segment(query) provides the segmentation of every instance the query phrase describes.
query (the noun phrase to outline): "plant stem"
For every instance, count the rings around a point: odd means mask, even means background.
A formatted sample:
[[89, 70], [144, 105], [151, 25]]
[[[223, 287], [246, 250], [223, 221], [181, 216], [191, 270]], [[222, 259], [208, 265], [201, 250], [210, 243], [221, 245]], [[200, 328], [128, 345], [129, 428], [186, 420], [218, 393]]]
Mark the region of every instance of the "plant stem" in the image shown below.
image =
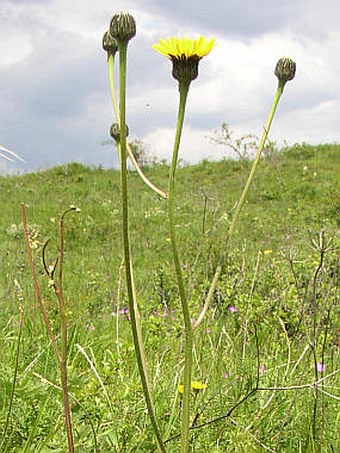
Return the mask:
[[13, 405], [15, 390], [17, 382], [18, 371], [19, 367], [19, 360], [21, 344], [22, 333], [24, 321], [24, 316], [22, 302], [20, 302], [19, 307], [19, 319], [18, 332], [17, 345], [15, 359], [15, 365], [12, 385], [9, 402], [6, 419], [4, 431], [2, 435], [1, 449], [3, 452], [2, 448], [5, 447], [6, 438]]
[[44, 255], [43, 259], [45, 270], [51, 279], [54, 292], [58, 300], [61, 320], [61, 352], [58, 347], [48, 317], [40, 291], [36, 276], [34, 263], [31, 250], [27, 225], [26, 214], [24, 203], [21, 204], [24, 230], [27, 251], [35, 290], [49, 336], [60, 366], [60, 375], [62, 386], [64, 412], [68, 443], [68, 453], [74, 453], [74, 443], [72, 431], [72, 425], [70, 408], [68, 391], [67, 374], [67, 319], [65, 310], [66, 305], [62, 290], [62, 280], [64, 249], [64, 215], [74, 208], [68, 210], [61, 216], [60, 230], [59, 281], [59, 285], [55, 284], [54, 276], [50, 274], [45, 262]]
[[270, 128], [277, 108], [277, 106], [283, 92], [284, 84], [279, 83], [267, 120], [262, 137], [259, 144], [258, 149], [245, 185], [235, 208], [228, 231], [227, 236], [225, 250], [221, 256], [217, 265], [214, 276], [210, 285], [208, 293], [202, 310], [199, 317], [192, 328], [195, 329], [200, 325], [207, 311], [216, 288], [225, 261], [229, 251], [229, 244], [232, 238], [241, 209], [244, 203], [250, 187], [256, 173], [257, 169], [264, 146], [269, 133]]
[[228, 241], [230, 241], [234, 231], [236, 223], [238, 219], [240, 211], [243, 205], [256, 172], [260, 159], [271, 125], [277, 108], [278, 103], [283, 91], [283, 87], [280, 83], [277, 89], [275, 95], [267, 121], [261, 139], [256, 156], [254, 160], [247, 180], [243, 190], [232, 217], [231, 223], [229, 227], [228, 236]]
[[54, 285], [54, 290], [59, 303], [59, 307], [61, 320], [61, 351], [60, 370], [60, 374], [62, 386], [63, 401], [65, 420], [68, 442], [68, 449], [69, 453], [74, 453], [74, 443], [72, 431], [71, 411], [70, 410], [68, 387], [67, 366], [67, 338], [68, 336], [67, 319], [65, 311], [65, 300], [63, 294], [61, 290], [58, 286]]
[[115, 57], [110, 53], [108, 56], [108, 70], [110, 87], [111, 97], [115, 116], [119, 124], [120, 118], [119, 109], [117, 101], [115, 85], [114, 70], [114, 65]]
[[122, 205], [123, 231], [124, 252], [126, 280], [129, 304], [129, 309], [131, 320], [131, 326], [137, 362], [150, 419], [157, 439], [158, 447], [162, 452], [167, 452], [163, 442], [156, 418], [154, 404], [152, 399], [150, 382], [147, 370], [146, 360], [141, 331], [140, 316], [137, 304], [133, 276], [130, 248], [129, 225], [128, 202], [127, 175], [127, 168], [126, 161], [127, 157], [126, 140], [126, 108], [125, 104], [126, 94], [126, 66], [127, 42], [118, 41], [119, 51], [119, 66], [120, 110], [120, 142], [119, 144], [120, 154]]
[[178, 250], [176, 234], [176, 228], [174, 216], [174, 198], [175, 176], [177, 166], [179, 145], [183, 126], [186, 102], [190, 84], [179, 83], [180, 98], [176, 133], [168, 186], [168, 214], [170, 226], [170, 231], [172, 250], [174, 263], [177, 279], [182, 310], [184, 320], [185, 334], [185, 354], [184, 377], [184, 385], [181, 434], [181, 452], [186, 453], [189, 449], [190, 405], [191, 378], [192, 366], [192, 358], [193, 336], [189, 310], [179, 255]]
[[44, 301], [41, 294], [39, 287], [35, 270], [35, 267], [33, 258], [29, 239], [29, 235], [27, 223], [26, 212], [24, 202], [21, 203], [22, 216], [27, 254], [31, 272], [35, 293], [37, 297], [40, 309], [42, 313], [45, 325], [49, 335], [50, 340], [56, 355], [59, 362], [61, 361], [61, 355], [58, 347], [56, 341], [56, 339], [53, 333], [49, 320], [45, 307]]
[[73, 438], [71, 414], [70, 408], [68, 387], [67, 364], [68, 325], [66, 313], [66, 303], [63, 292], [62, 283], [65, 239], [64, 218], [67, 213], [73, 210], [73, 208], [70, 209], [65, 211], [61, 217], [60, 224], [60, 242], [59, 265], [59, 273], [58, 286], [54, 282], [53, 286], [59, 305], [61, 321], [61, 349], [60, 372], [62, 387], [63, 401], [65, 420], [67, 435], [69, 453], [74, 453], [74, 442]]
[[[147, 177], [143, 172], [134, 155], [128, 142], [126, 142], [126, 149], [130, 159], [136, 170], [139, 175], [145, 184], [152, 190], [160, 196], [165, 199], [167, 198], [167, 194], [150, 181]], [[114, 69], [114, 56], [111, 54], [109, 54], [108, 59], [108, 68], [110, 87], [111, 97], [114, 111], [119, 127], [120, 125], [120, 117], [119, 108], [117, 102], [115, 86]]]

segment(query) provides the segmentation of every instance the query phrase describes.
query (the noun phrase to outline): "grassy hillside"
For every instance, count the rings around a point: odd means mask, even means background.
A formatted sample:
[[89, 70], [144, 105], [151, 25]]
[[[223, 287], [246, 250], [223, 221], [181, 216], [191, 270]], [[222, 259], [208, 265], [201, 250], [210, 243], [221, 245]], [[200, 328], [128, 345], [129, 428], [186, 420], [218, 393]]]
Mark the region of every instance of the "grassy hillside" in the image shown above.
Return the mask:
[[[193, 417], [198, 425], [224, 415], [222, 419], [193, 431], [194, 451], [322, 451], [337, 451], [340, 447], [337, 425], [339, 421], [339, 292], [340, 145], [299, 145], [270, 155], [263, 160], [240, 219], [227, 262], [204, 324], [195, 336], [194, 378], [208, 385], [194, 400]], [[82, 210], [66, 217], [64, 284], [71, 334], [69, 348], [69, 376], [77, 451], [154, 451], [154, 440], [146, 413], [131, 341], [122, 266], [119, 172], [88, 168], [78, 164], [68, 164], [39, 173], [0, 178], [0, 330], [2, 374], [0, 378], [0, 428], [8, 425], [1, 451], [65, 451], [66, 442], [57, 366], [36, 303], [23, 238], [20, 202], [25, 203], [36, 265], [53, 329], [58, 333], [60, 323], [56, 302], [44, 275], [41, 260], [43, 243], [50, 238], [46, 253], [49, 265], [58, 256], [60, 215], [72, 204]], [[142, 310], [144, 332], [155, 393], [157, 411], [164, 439], [177, 434], [179, 429], [180, 396], [177, 391], [182, 367], [182, 322], [173, 267], [165, 202], [149, 191], [132, 171], [129, 176], [132, 251], [139, 302]], [[197, 318], [225, 241], [230, 216], [248, 174], [251, 163], [226, 160], [214, 163], [206, 161], [179, 169], [176, 185], [177, 201], [176, 212], [182, 259], [193, 317]], [[19, 323], [19, 304], [23, 307], [24, 315], [13, 407], [8, 411], [17, 354]], [[161, 165], [146, 169], [149, 178], [166, 190], [168, 166]], [[318, 386], [295, 388], [332, 374]], [[317, 249], [321, 237], [330, 244], [326, 250]], [[177, 451], [176, 439], [168, 442], [169, 451]], [[239, 406], [235, 407], [255, 386], [255, 391]], [[326, 371], [318, 371], [317, 363], [326, 366]], [[291, 390], [272, 389], [292, 386]]]

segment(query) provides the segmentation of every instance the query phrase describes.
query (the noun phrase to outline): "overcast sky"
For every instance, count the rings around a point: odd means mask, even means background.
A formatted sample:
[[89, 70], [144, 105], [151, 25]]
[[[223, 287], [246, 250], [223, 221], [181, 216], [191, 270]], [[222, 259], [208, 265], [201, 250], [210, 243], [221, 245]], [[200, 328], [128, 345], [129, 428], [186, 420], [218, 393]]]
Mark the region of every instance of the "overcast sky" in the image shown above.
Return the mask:
[[0, 173], [41, 169], [61, 163], [75, 161], [91, 165], [118, 166], [115, 146], [101, 144], [107, 139], [110, 125], [114, 121], [108, 86], [106, 56], [101, 47], [102, 36], [108, 27], [113, 14], [120, 11], [130, 11], [137, 21], [137, 35], [130, 43], [128, 51], [128, 122], [131, 138], [141, 139], [158, 158], [168, 158], [171, 154], [178, 99], [177, 82], [171, 77], [171, 63], [152, 49], [152, 44], [167, 36], [215, 37], [217, 44], [211, 53], [200, 62], [198, 79], [193, 82], [190, 90], [180, 157], [187, 162], [196, 162], [205, 157], [217, 159], [226, 154], [225, 149], [211, 143], [207, 137], [225, 121], [230, 125], [236, 136], [246, 133], [261, 134], [278, 82], [273, 73], [277, 60], [286, 54], [297, 62], [296, 78], [287, 84], [274, 121], [271, 137], [280, 144], [339, 142], [340, 94], [340, 2], [336, 0], [205, 0], [0, 0], [0, 144], [14, 151], [28, 162], [15, 164], [0, 158]]

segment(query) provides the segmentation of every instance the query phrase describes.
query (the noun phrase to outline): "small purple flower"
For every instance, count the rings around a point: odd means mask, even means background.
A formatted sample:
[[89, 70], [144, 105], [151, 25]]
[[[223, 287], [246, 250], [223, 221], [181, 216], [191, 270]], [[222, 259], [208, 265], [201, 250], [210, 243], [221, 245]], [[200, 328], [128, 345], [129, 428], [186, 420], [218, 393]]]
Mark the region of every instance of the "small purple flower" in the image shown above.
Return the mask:
[[129, 313], [129, 309], [127, 308], [122, 308], [124, 309], [121, 309], [117, 312], [121, 315], [127, 315]]
[[326, 370], [326, 365], [322, 363], [318, 363], [317, 362], [316, 367], [317, 372], [324, 373]]
[[237, 308], [234, 306], [230, 306], [229, 305], [228, 310], [233, 313], [237, 312]]
[[86, 325], [86, 329], [90, 331], [94, 331], [95, 329], [95, 328], [92, 324], [88, 323]]
[[211, 329], [207, 328], [206, 331], [207, 334], [210, 334], [211, 333]]
[[259, 368], [259, 373], [263, 374], [266, 370], [265, 366], [264, 365], [260, 365]]
[[222, 377], [225, 379], [227, 379], [230, 375], [230, 373], [226, 372], [227, 373], [223, 373]]

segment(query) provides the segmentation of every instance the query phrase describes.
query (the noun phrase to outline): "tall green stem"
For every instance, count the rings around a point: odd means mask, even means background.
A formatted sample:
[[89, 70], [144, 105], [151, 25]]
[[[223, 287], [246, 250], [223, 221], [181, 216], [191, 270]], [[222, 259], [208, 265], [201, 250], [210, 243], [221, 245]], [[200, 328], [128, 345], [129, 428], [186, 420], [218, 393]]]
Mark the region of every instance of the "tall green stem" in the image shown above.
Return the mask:
[[[133, 153], [131, 147], [127, 141], [126, 146], [127, 153], [134, 167], [144, 183], [152, 190], [160, 196], [165, 199], [167, 198], [167, 194], [150, 181], [144, 173]], [[115, 60], [113, 55], [110, 52], [108, 55], [108, 69], [110, 88], [112, 102], [114, 111], [118, 123], [120, 126], [120, 116], [119, 109], [117, 101], [115, 85], [114, 68], [114, 62]]]
[[141, 331], [140, 316], [137, 304], [133, 276], [130, 248], [129, 225], [128, 200], [127, 175], [127, 167], [126, 162], [127, 158], [126, 135], [126, 66], [127, 42], [119, 41], [119, 53], [120, 63], [119, 70], [120, 106], [119, 110], [120, 116], [120, 141], [119, 145], [120, 151], [121, 182], [122, 202], [123, 236], [126, 280], [129, 304], [129, 310], [131, 321], [131, 326], [137, 362], [147, 406], [152, 425], [155, 433], [159, 449], [163, 452], [166, 451], [157, 422], [155, 412], [154, 405], [151, 393], [151, 388], [147, 368], [144, 348]]
[[251, 184], [254, 178], [260, 159], [266, 140], [268, 136], [271, 125], [276, 111], [278, 103], [283, 92], [283, 85], [280, 83], [277, 89], [275, 95], [267, 120], [256, 155], [245, 185], [243, 189], [242, 193], [236, 207], [229, 227], [228, 236], [228, 240], [229, 242], [233, 234], [238, 217], [247, 195]]
[[190, 84], [180, 83], [179, 88], [180, 95], [179, 108], [177, 126], [168, 186], [168, 213], [170, 228], [172, 250], [182, 310], [184, 320], [185, 334], [185, 351], [184, 382], [183, 407], [182, 417], [181, 440], [181, 453], [188, 452], [189, 448], [190, 407], [191, 374], [192, 372], [192, 356], [193, 338], [191, 321], [182, 271], [178, 250], [176, 232], [176, 228], [174, 216], [174, 199], [175, 175], [177, 166], [179, 146], [180, 142], [184, 119], [186, 101]]
[[220, 276], [222, 271], [222, 268], [229, 251], [229, 244], [234, 232], [236, 223], [252, 182], [254, 178], [266, 140], [277, 108], [277, 106], [283, 92], [284, 87], [284, 83], [279, 82], [275, 95], [267, 120], [262, 137], [259, 144], [258, 149], [245, 185], [235, 208], [228, 231], [225, 249], [216, 268], [204, 305], [199, 317], [195, 323], [193, 328], [196, 329], [201, 323], [207, 311], [216, 288]]
[[120, 117], [118, 104], [117, 102], [115, 85], [114, 68], [115, 56], [110, 53], [109, 52], [107, 61], [108, 63], [108, 69], [110, 88], [111, 98], [115, 115], [116, 118], [118, 122], [120, 121]]

